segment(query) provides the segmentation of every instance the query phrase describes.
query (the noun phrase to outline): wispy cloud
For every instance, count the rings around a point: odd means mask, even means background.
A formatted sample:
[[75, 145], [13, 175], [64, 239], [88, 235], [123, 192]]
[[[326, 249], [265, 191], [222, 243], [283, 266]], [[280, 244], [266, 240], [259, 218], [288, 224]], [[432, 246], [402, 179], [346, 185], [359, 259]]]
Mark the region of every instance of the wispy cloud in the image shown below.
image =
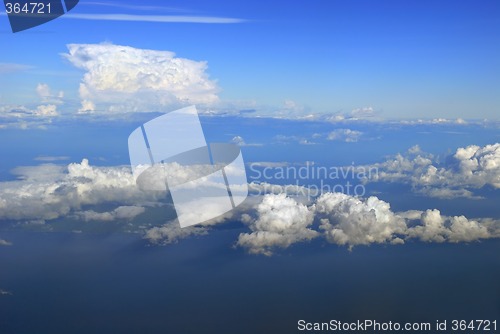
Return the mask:
[[195, 16], [173, 15], [144, 15], [122, 14], [68, 14], [61, 17], [71, 19], [93, 20], [110, 21], [123, 21], [146, 22], [175, 23], [190, 23], [213, 24], [232, 24], [245, 22], [245, 20], [237, 18], [214, 17], [210, 16]]
[[23, 64], [9, 63], [0, 63], [0, 74], [10, 73], [15, 72], [25, 71], [33, 68], [32, 66]]
[[36, 161], [50, 162], [57, 161], [62, 161], [71, 159], [67, 156], [38, 156], [33, 159]]
[[176, 12], [184, 11], [183, 9], [172, 7], [155, 6], [139, 5], [133, 5], [117, 3], [101, 2], [94, 2], [90, 1], [92, 2], [81, 2], [80, 5], [86, 5], [97, 6], [110, 7], [126, 9], [139, 10], [147, 11], [148, 10], [153, 10], [178, 11]]

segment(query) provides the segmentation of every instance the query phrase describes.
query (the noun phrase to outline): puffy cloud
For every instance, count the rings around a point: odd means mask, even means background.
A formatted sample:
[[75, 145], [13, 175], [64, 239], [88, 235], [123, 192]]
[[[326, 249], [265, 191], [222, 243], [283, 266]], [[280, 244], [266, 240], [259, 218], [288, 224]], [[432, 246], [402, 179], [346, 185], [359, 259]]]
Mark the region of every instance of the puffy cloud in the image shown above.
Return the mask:
[[367, 245], [373, 243], [401, 243], [405, 242], [401, 238], [405, 231], [406, 227], [404, 220], [392, 212], [389, 204], [375, 197], [371, 197], [365, 200], [340, 193], [325, 193], [318, 198], [316, 202], [316, 212], [321, 216], [321, 224], [320, 228], [324, 231], [328, 240], [339, 245]]
[[[438, 210], [393, 212], [388, 203], [375, 197], [365, 199], [338, 193], [325, 193], [312, 200], [318, 194], [312, 194], [307, 188], [294, 185], [275, 185], [264, 183], [250, 183], [250, 193], [260, 195], [250, 197], [237, 209], [206, 223], [204, 227], [193, 227], [181, 229], [176, 221], [146, 231], [144, 238], [154, 244], [168, 244], [193, 235], [207, 234], [207, 226], [231, 220], [241, 221], [249, 227], [250, 231], [239, 235], [237, 245], [246, 249], [251, 253], [270, 255], [278, 248], [286, 248], [296, 243], [309, 241], [323, 235], [326, 241], [351, 248], [357, 245], [368, 245], [374, 243], [385, 243], [398, 244], [413, 239], [429, 242], [471, 242], [483, 239], [500, 237], [500, 221], [486, 218], [469, 219], [463, 216], [444, 216]], [[18, 167], [12, 172], [19, 178], [14, 181], [0, 182], [0, 219], [34, 223], [65, 216], [78, 217], [84, 220], [99, 220], [132, 219], [145, 211], [144, 206], [161, 205], [166, 196], [165, 191], [141, 191], [137, 186], [129, 167], [91, 167], [86, 159], [79, 163], [72, 163], [65, 167], [49, 164], [33, 167]], [[468, 161], [474, 157], [485, 156], [493, 151], [489, 148], [478, 154], [479, 148], [471, 148], [457, 153], [458, 161]], [[104, 205], [117, 205], [116, 209], [106, 212], [98, 212], [93, 206]], [[406, 170], [406, 161], [396, 161], [394, 165], [396, 170]], [[486, 171], [491, 165], [478, 158], [478, 165], [483, 164]], [[465, 164], [468, 171], [475, 167]], [[2, 240], [1, 244], [6, 245], [8, 241]], [[429, 164], [420, 162], [424, 167]]]
[[346, 129], [336, 129], [328, 134], [327, 139], [330, 140], [334, 141], [353, 142], [357, 142], [363, 134], [362, 132], [356, 130]]
[[487, 225], [479, 223], [479, 220], [470, 220], [463, 216], [454, 216], [452, 217], [442, 216], [439, 210], [433, 209], [421, 213], [420, 218], [421, 225], [416, 226], [408, 229], [408, 236], [412, 238], [417, 238], [423, 241], [432, 242], [469, 242], [498, 236], [494, 230], [489, 231]]
[[12, 242], [6, 241], [8, 240], [0, 239], [0, 246], [11, 246], [12, 244]]
[[[97, 167], [89, 165], [88, 160], [84, 159], [81, 163], [73, 163], [65, 167], [53, 165], [44, 165], [33, 167], [17, 167], [13, 172], [18, 176], [18, 180], [0, 183], [0, 219], [18, 220], [53, 219], [70, 214], [80, 210], [82, 206], [106, 203], [118, 203], [122, 205], [148, 205], [152, 203], [156, 203], [165, 196], [165, 193], [157, 192], [143, 192], [137, 186], [129, 167]], [[121, 211], [115, 212], [119, 216]]]
[[351, 248], [359, 245], [382, 244], [403, 244], [408, 240], [415, 239], [427, 242], [472, 242], [484, 239], [500, 237], [500, 221], [486, 218], [470, 219], [463, 216], [443, 216], [438, 210], [393, 212], [388, 203], [375, 197], [364, 199], [340, 193], [326, 193], [319, 196], [314, 203], [300, 203], [295, 199], [282, 194], [268, 194], [262, 197], [262, 201], [254, 205], [254, 211], [248, 210], [238, 218], [250, 227], [251, 233], [241, 233], [236, 245], [246, 248], [249, 253], [269, 255], [277, 248], [286, 248], [295, 243], [308, 241], [322, 235], [328, 242]]
[[85, 221], [90, 221], [94, 220], [101, 221], [113, 221], [119, 219], [126, 219], [130, 220], [141, 214], [145, 212], [145, 208], [140, 206], [119, 206], [119, 207], [109, 212], [96, 212], [91, 210], [76, 212], [76, 216]]
[[496, 189], [500, 188], [500, 142], [482, 147], [475, 145], [471, 145], [464, 148], [458, 148], [445, 165], [436, 162], [432, 155], [423, 153], [419, 147], [414, 147], [409, 150], [408, 154], [404, 156], [399, 154], [382, 163], [375, 164], [368, 167], [377, 169], [378, 173], [374, 174], [372, 179], [364, 180], [368, 182], [384, 181], [389, 182], [398, 182], [410, 184], [418, 192], [434, 197], [447, 198], [462, 197], [477, 198], [471, 190], [490, 186]]
[[57, 116], [59, 115], [57, 111], [57, 109], [56, 105], [52, 104], [47, 104], [49, 105], [39, 105], [34, 112], [35, 115], [38, 116], [50, 117]]
[[198, 235], [204, 235], [208, 233], [206, 227], [201, 227], [193, 226], [181, 228], [177, 221], [172, 221], [160, 227], [154, 227], [148, 230], [145, 234], [143, 238], [152, 244], [159, 245], [164, 245], [178, 242], [178, 240], [186, 238], [191, 236]]
[[308, 241], [318, 236], [318, 232], [309, 228], [313, 221], [314, 215], [312, 210], [305, 205], [297, 202], [293, 199], [288, 197], [284, 194], [273, 195], [272, 193], [264, 196], [262, 201], [257, 207], [257, 219], [253, 220], [247, 215], [245, 220], [249, 221], [249, 226], [252, 231], [251, 233], [243, 233], [239, 235], [237, 245], [247, 248], [250, 253], [257, 254], [271, 255], [274, 247], [286, 248], [292, 244], [297, 242]]
[[173, 52], [141, 49], [125, 46], [109, 44], [69, 44], [68, 49], [69, 53], [62, 55], [75, 66], [85, 71], [80, 87], [80, 96], [82, 100], [81, 112], [103, 109], [109, 112], [144, 112], [159, 111], [163, 106], [170, 105], [193, 104], [211, 104], [218, 101], [218, 89], [215, 81], [209, 79], [206, 72], [207, 66], [206, 62], [195, 61], [176, 57]]

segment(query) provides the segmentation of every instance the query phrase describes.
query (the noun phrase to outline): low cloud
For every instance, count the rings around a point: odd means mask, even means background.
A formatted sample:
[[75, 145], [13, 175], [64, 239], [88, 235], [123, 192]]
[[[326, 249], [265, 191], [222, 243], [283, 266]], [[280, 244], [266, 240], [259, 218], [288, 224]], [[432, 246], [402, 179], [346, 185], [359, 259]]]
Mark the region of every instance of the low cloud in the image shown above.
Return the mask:
[[[129, 167], [122, 166], [112, 167], [101, 167], [91, 166], [85, 158], [81, 163], [72, 163], [65, 167], [50, 164], [31, 167], [18, 167], [12, 171], [19, 179], [0, 183], [0, 219], [17, 220], [35, 220], [39, 219], [48, 220], [54, 219], [80, 211], [82, 207], [106, 203], [114, 204], [118, 203], [122, 206], [146, 206], [159, 201], [165, 197], [165, 192], [143, 192], [137, 186]], [[127, 209], [121, 208], [113, 213], [114, 217], [120, 217]], [[90, 217], [88, 212], [81, 217]]]
[[8, 240], [0, 239], [0, 246], [11, 246], [12, 244], [12, 242], [6, 241]]
[[353, 142], [357, 142], [363, 134], [361, 131], [354, 130], [348, 129], [336, 129], [328, 134], [327, 139], [333, 141]]
[[248, 146], [262, 146], [262, 144], [254, 143], [248, 143], [242, 138], [244, 137], [238, 136], [234, 136], [231, 141], [233, 143], [241, 147]]
[[257, 213], [257, 218], [252, 220], [250, 216], [245, 216], [252, 233], [241, 233], [238, 238], [237, 245], [248, 249], [249, 253], [256, 254], [272, 255], [272, 247], [286, 248], [294, 243], [312, 240], [317, 237], [320, 233], [309, 228], [313, 221], [314, 215], [312, 210], [305, 205], [297, 202], [283, 194], [276, 195], [266, 195], [256, 209]]
[[113, 221], [119, 219], [129, 220], [133, 219], [137, 216], [145, 212], [145, 208], [140, 206], [120, 206], [112, 211], [106, 212], [96, 212], [91, 210], [76, 212], [76, 216], [81, 219], [85, 221]]
[[250, 226], [251, 232], [240, 234], [237, 245], [247, 249], [249, 253], [271, 255], [275, 249], [288, 247], [295, 243], [308, 241], [321, 236], [328, 242], [353, 249], [355, 246], [375, 244], [403, 244], [409, 240], [443, 243], [474, 242], [479, 240], [500, 237], [500, 221], [488, 218], [469, 219], [464, 216], [446, 216], [441, 214], [439, 210], [393, 212], [388, 203], [373, 196], [366, 199], [351, 196], [340, 193], [325, 193], [308, 205], [299, 203], [295, 199], [284, 194], [269, 194], [264, 196], [261, 203], [256, 205], [254, 217], [250, 214], [242, 215], [242, 221]]
[[465, 197], [470, 198], [480, 198], [473, 193], [473, 189], [480, 189], [488, 186], [496, 189], [500, 189], [500, 142], [495, 144], [482, 146], [472, 145], [462, 148], [458, 148], [455, 153], [448, 158], [446, 162], [441, 164], [437, 162], [433, 155], [422, 152], [418, 146], [412, 148], [404, 155], [398, 154], [384, 162], [362, 167], [377, 168], [379, 172], [371, 179], [364, 180], [368, 182], [396, 182], [410, 184], [415, 191], [432, 197], [445, 198]]
[[201, 235], [205, 235], [208, 233], [208, 229], [206, 227], [192, 226], [184, 228], [181, 228], [177, 221], [172, 221], [160, 227], [154, 227], [148, 230], [145, 234], [143, 238], [152, 244], [157, 245], [165, 245], [169, 244], [176, 243], [180, 240], [192, 236]]
[[0, 296], [11, 296], [14, 294], [11, 292], [6, 290], [0, 289]]
[[[388, 203], [376, 197], [361, 198], [338, 193], [311, 194], [306, 187], [294, 185], [276, 185], [265, 183], [250, 183], [249, 188], [251, 194], [258, 194], [248, 198], [240, 207], [201, 226], [181, 228], [176, 220], [159, 227], [154, 227], [146, 231], [144, 239], [151, 243], [160, 245], [174, 243], [186, 237], [207, 234], [210, 226], [233, 220], [248, 225], [249, 231], [240, 233], [235, 245], [246, 249], [249, 253], [270, 255], [280, 249], [285, 249], [295, 244], [319, 239], [351, 249], [359, 245], [382, 244], [402, 244], [412, 240], [427, 242], [473, 242], [485, 239], [500, 237], [500, 221], [489, 218], [473, 218], [462, 216], [445, 216], [438, 210], [394, 212]], [[146, 207], [159, 205], [166, 199], [166, 192], [156, 191], [141, 191], [137, 186], [129, 167], [92, 167], [87, 160], [65, 166], [48, 164], [32, 167], [18, 167], [13, 171], [18, 179], [13, 181], [0, 182], [0, 219], [24, 222], [35, 221], [48, 221], [62, 216], [78, 217], [84, 221], [110, 221], [118, 219], [132, 219], [143, 213]], [[471, 146], [456, 151], [454, 165], [460, 173], [461, 182], [465, 179], [472, 185], [494, 184], [488, 173], [495, 170], [497, 146], [489, 145], [482, 148]], [[391, 167], [392, 176], [399, 180], [400, 175], [412, 174], [413, 167], [423, 171], [432, 166], [432, 157], [425, 154], [415, 146], [412, 151], [416, 156], [411, 159], [402, 157], [387, 164], [387, 168]], [[113, 211], [101, 212], [95, 208], [104, 205], [118, 205]], [[480, 168], [482, 178], [480, 183], [473, 174]], [[7, 246], [11, 243], [0, 238], [0, 245]]]

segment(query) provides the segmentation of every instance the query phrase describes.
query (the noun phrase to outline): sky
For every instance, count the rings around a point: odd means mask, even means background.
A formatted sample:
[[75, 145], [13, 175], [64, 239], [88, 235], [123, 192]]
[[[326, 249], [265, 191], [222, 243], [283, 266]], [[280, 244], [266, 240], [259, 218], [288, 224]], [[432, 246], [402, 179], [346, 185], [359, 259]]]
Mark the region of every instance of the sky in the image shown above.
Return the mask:
[[[1, 22], [2, 44], [10, 46], [2, 50], [1, 63], [14, 64], [2, 70], [2, 103], [24, 104], [37, 99], [34, 90], [38, 83], [45, 83], [55, 91], [63, 91], [67, 100], [65, 109], [70, 112], [79, 98], [78, 87], [83, 72], [61, 55], [68, 52], [67, 45], [109, 43], [137, 48], [174, 52], [178, 58], [207, 62], [206, 74], [216, 84], [219, 103], [214, 109], [257, 109], [268, 115], [283, 109], [292, 109], [301, 114], [347, 112], [361, 108], [373, 108], [380, 117], [387, 119], [430, 118], [451, 118], [498, 119], [500, 40], [498, 35], [500, 6], [494, 1], [344, 1], [245, 2], [211, 1], [190, 1], [163, 3], [133, 2], [107, 3], [82, 1], [75, 9], [60, 19], [21, 33], [11, 34], [6, 16]], [[189, 21], [210, 17], [214, 23], [143, 22], [153, 15], [159, 20], [168, 20], [169, 16], [181, 17]], [[104, 18], [104, 14], [128, 14], [131, 21], [116, 21]]]
[[[500, 4], [496, 1], [279, 1], [81, 1], [74, 9], [49, 23], [13, 34], [6, 14], [0, 13], [0, 296], [0, 333], [236, 333], [294, 333], [301, 318], [309, 322], [365, 320], [412, 322], [461, 319], [500, 320], [500, 130], [500, 36]], [[213, 218], [183, 229], [177, 195], [187, 189], [197, 196], [215, 189], [232, 197], [233, 209], [223, 213], [211, 202], [196, 201], [191, 212]], [[220, 181], [205, 176], [220, 152], [203, 144], [223, 143], [239, 156], [222, 169]], [[201, 144], [209, 159], [189, 170], [182, 164], [194, 154], [158, 158], [155, 152], [176, 152]], [[130, 155], [132, 131], [141, 139], [133, 141], [146, 159], [138, 165]], [[153, 156], [163, 174], [137, 175]], [[189, 129], [172, 122], [171, 115], [189, 115]], [[239, 206], [233, 203], [240, 190], [249, 195]]]

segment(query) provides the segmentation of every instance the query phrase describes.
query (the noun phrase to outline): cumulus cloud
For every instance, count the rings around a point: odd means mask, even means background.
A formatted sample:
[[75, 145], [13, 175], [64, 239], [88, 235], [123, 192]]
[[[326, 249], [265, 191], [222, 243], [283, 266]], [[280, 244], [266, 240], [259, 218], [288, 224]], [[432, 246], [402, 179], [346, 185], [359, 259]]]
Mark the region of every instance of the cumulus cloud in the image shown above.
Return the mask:
[[34, 114], [37, 116], [41, 116], [48, 117], [58, 116], [59, 114], [57, 111], [57, 106], [53, 104], [50, 104], [46, 105], [41, 105], [37, 106], [36, 110], [34, 110]]
[[[17, 175], [18, 180], [0, 183], [0, 219], [19, 220], [33, 220], [40, 219], [49, 220], [80, 211], [82, 206], [106, 203], [118, 203], [124, 206], [142, 206], [157, 202], [166, 195], [160, 192], [143, 192], [137, 186], [129, 167], [118, 166], [114, 167], [97, 167], [89, 165], [89, 161], [85, 159], [80, 163], [73, 163], [65, 167], [54, 165], [44, 165], [32, 167], [18, 167], [12, 172]], [[118, 217], [125, 209], [121, 209], [114, 214]]]
[[443, 164], [439, 164], [433, 156], [422, 152], [418, 146], [410, 149], [406, 155], [399, 154], [381, 163], [375, 164], [369, 167], [378, 169], [371, 179], [365, 180], [370, 183], [378, 181], [408, 183], [418, 192], [434, 197], [447, 198], [462, 197], [477, 198], [471, 190], [478, 189], [488, 186], [496, 189], [500, 188], [500, 143], [482, 146], [472, 145], [462, 148], [458, 148], [455, 153]]
[[109, 112], [142, 112], [161, 111], [162, 107], [169, 105], [198, 104], [211, 104], [218, 101], [218, 88], [216, 82], [208, 78], [206, 62], [175, 57], [174, 52], [141, 49], [125, 46], [109, 44], [69, 44], [68, 53], [63, 55], [72, 65], [85, 71], [79, 91], [82, 102], [80, 112], [102, 110]]
[[173, 243], [177, 243], [181, 239], [183, 239], [192, 236], [199, 235], [203, 235], [207, 234], [208, 229], [205, 227], [193, 226], [181, 228], [177, 221], [172, 221], [160, 227], [154, 227], [148, 230], [145, 234], [143, 238], [152, 244], [157, 245], [164, 245]]
[[362, 132], [356, 130], [346, 129], [336, 129], [328, 134], [327, 139], [333, 141], [353, 142], [357, 142], [363, 134]]
[[[412, 239], [427, 242], [472, 242], [484, 239], [500, 237], [500, 221], [493, 219], [443, 215], [437, 210], [394, 212], [388, 203], [376, 197], [360, 198], [340, 193], [325, 193], [314, 199], [315, 194], [311, 194], [307, 188], [294, 185], [275, 185], [264, 183], [250, 183], [250, 193], [258, 195], [247, 199], [239, 208], [204, 225], [214, 225], [230, 220], [240, 221], [249, 227], [249, 231], [240, 234], [235, 244], [253, 254], [270, 255], [278, 249], [287, 248], [294, 244], [319, 239], [351, 249], [358, 245], [383, 244], [402, 244]], [[13, 181], [0, 182], [0, 219], [42, 222], [64, 216], [78, 217], [85, 221], [97, 220], [108, 221], [119, 219], [132, 219], [144, 212], [146, 206], [161, 204], [165, 198], [166, 192], [142, 191], [137, 187], [129, 167], [95, 167], [84, 161], [63, 166], [49, 164], [33, 167], [18, 167], [13, 171], [18, 179]], [[146, 231], [144, 238], [153, 244], [168, 244], [193, 235], [202, 235], [208, 233], [207, 226], [181, 228], [176, 220], [162, 226], [152, 228]], [[485, 170], [490, 170], [492, 165], [479, 158], [492, 154], [493, 148], [471, 148], [457, 151], [456, 158], [460, 161], [469, 161], [473, 156], [478, 156], [478, 165], [464, 164], [468, 170], [482, 164]], [[98, 212], [92, 205], [104, 205], [117, 205], [116, 209], [106, 212]], [[398, 170], [408, 171], [412, 165], [402, 160], [394, 163]], [[0, 240], [0, 244], [7, 245], [8, 241]], [[429, 158], [421, 156], [422, 162]], [[422, 167], [428, 163], [421, 162]], [[415, 153], [421, 151], [414, 148]]]
[[249, 225], [251, 232], [240, 234], [237, 245], [246, 248], [250, 253], [269, 255], [277, 248], [286, 248], [295, 243], [311, 240], [322, 235], [327, 242], [350, 248], [360, 245], [381, 244], [403, 244], [409, 240], [415, 239], [426, 242], [448, 242], [452, 243], [477, 241], [484, 239], [500, 237], [500, 221], [486, 218], [469, 219], [464, 216], [443, 216], [439, 210], [393, 212], [388, 203], [375, 197], [364, 199], [338, 193], [324, 193], [314, 203], [302, 204], [282, 193], [265, 195], [261, 203], [256, 205], [254, 218], [251, 213], [242, 215], [240, 220]]
[[313, 221], [314, 215], [312, 210], [303, 204], [299, 203], [283, 194], [276, 195], [265, 195], [262, 201], [257, 207], [257, 219], [253, 220], [248, 216], [246, 216], [249, 221], [249, 226], [252, 232], [240, 234], [237, 243], [238, 246], [247, 248], [250, 253], [257, 254], [272, 255], [272, 247], [286, 248], [292, 244], [297, 242], [308, 241], [318, 236], [318, 232], [309, 228]]
[[357, 245], [367, 245], [373, 243], [392, 243], [394, 244], [405, 243], [401, 237], [405, 234], [406, 226], [404, 220], [392, 212], [388, 203], [378, 199], [377, 197], [371, 197], [365, 200], [340, 193], [325, 193], [318, 198], [316, 202], [316, 212], [319, 214], [321, 223], [320, 229], [324, 231], [327, 239], [335, 244], [352, 246]]

